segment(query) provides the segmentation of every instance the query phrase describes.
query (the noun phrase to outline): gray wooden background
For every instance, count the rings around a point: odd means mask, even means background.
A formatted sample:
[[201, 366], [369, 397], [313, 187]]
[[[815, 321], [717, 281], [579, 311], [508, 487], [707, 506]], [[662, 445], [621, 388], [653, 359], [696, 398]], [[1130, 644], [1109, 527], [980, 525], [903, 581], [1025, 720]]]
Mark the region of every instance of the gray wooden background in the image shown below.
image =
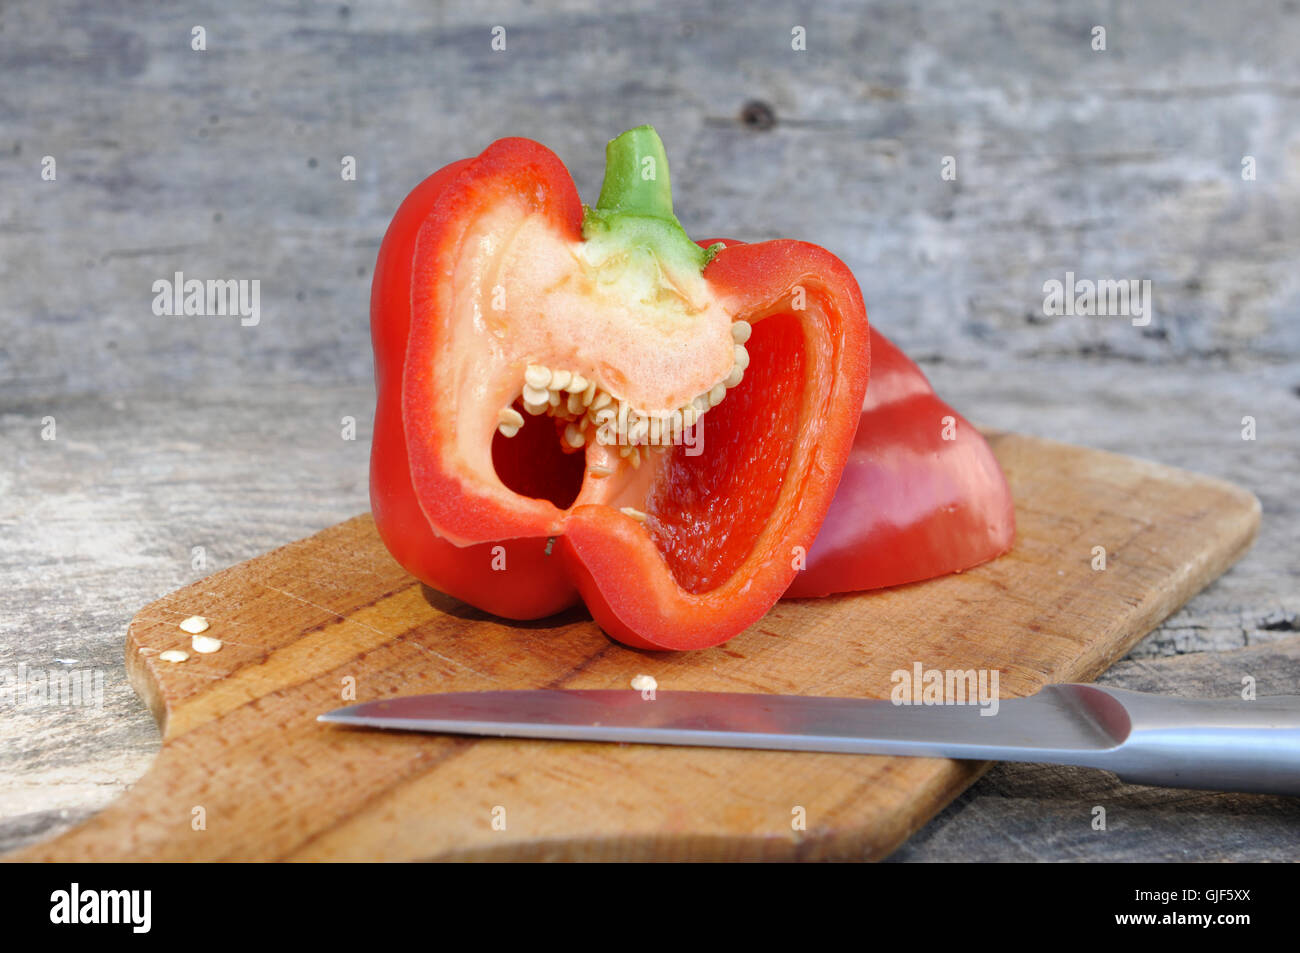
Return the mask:
[[[158, 746], [154, 724], [122, 675], [122, 639], [129, 616], [165, 591], [366, 510], [371, 371], [366, 314], [371, 266], [387, 221], [406, 191], [432, 170], [508, 134], [538, 138], [560, 153], [589, 199], [599, 187], [605, 140], [636, 123], [653, 122], [668, 145], [680, 218], [695, 237], [801, 237], [836, 251], [858, 274], [872, 319], [924, 363], [938, 389], [978, 422], [1137, 455], [1222, 476], [1251, 488], [1263, 501], [1262, 537], [1244, 561], [1154, 632], [1104, 680], [1142, 689], [1230, 696], [1252, 674], [1263, 692], [1295, 692], [1300, 670], [1300, 267], [1300, 11], [1295, 3], [1142, 2], [724, 3], [657, 1], [474, 4], [254, 2], [211, 4], [9, 0], [0, 5], [0, 669], [99, 669], [106, 679], [103, 707], [0, 706], [0, 849], [33, 841], [90, 815], [142, 774]], [[1291, 800], [1128, 787], [1103, 774], [1037, 766], [997, 767], [896, 855], [898, 859], [1294, 859], [1300, 852], [1300, 805]], [[156, 317], [151, 284], [179, 270], [191, 277], [261, 279], [261, 324], [244, 328], [236, 317]], [[1120, 317], [1045, 316], [1042, 284], [1069, 271], [1090, 279], [1150, 279], [1156, 317], [1143, 329]], [[1107, 806], [1108, 831], [1092, 830], [1092, 806]], [[341, 439], [343, 417], [357, 418], [356, 440]], [[1242, 440], [1242, 417], [1256, 419], [1257, 440]], [[505, 27], [506, 50], [492, 50], [492, 27]], [[793, 27], [805, 27], [807, 50], [792, 50]], [[355, 182], [340, 175], [344, 155], [356, 158]], [[205, 28], [206, 51], [192, 50], [193, 27]], [[1106, 28], [1106, 50], [1093, 50], [1093, 27]], [[940, 177], [945, 155], [956, 160], [955, 180]]]

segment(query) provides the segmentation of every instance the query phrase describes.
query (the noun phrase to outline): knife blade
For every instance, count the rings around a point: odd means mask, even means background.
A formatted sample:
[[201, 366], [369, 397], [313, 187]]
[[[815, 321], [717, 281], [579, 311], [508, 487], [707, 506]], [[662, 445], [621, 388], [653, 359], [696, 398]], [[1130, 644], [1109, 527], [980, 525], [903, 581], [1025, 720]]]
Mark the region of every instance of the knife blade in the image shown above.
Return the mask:
[[1025, 698], [998, 700], [996, 705], [903, 705], [891, 700], [740, 693], [613, 690], [513, 690], [419, 695], [366, 702], [318, 715], [318, 721], [357, 727], [484, 736], [1058, 763], [1110, 770], [1132, 783], [1221, 790], [1300, 794], [1300, 696], [1262, 697], [1252, 701], [1178, 698], [1083, 684], [1058, 684]]

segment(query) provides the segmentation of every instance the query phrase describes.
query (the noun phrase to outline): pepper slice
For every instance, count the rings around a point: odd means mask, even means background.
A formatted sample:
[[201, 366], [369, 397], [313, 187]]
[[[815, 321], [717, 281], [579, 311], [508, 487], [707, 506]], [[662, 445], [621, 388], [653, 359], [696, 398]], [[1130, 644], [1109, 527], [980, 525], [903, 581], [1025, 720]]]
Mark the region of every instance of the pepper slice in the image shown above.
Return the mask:
[[371, 474], [373, 511], [381, 537], [403, 567], [431, 586], [497, 615], [530, 619], [558, 611], [581, 597], [606, 633], [635, 647], [684, 649], [719, 645], [760, 617], [788, 589], [826, 514], [854, 437], [868, 376], [868, 325], [860, 291], [847, 267], [825, 250], [796, 240], [704, 248], [689, 239], [673, 214], [666, 156], [654, 129], [640, 126], [609, 143], [605, 184], [596, 207], [584, 211], [571, 178], [555, 154], [529, 139], [498, 140], [478, 157], [448, 166], [417, 187], [400, 207], [381, 247], [372, 290], [372, 325], [378, 394]]
[[900, 585], [968, 569], [1010, 551], [1015, 537], [1014, 505], [1005, 476], [982, 434], [935, 394], [920, 368], [873, 326], [871, 330], [872, 374], [854, 444], [825, 523], [808, 555], [807, 568], [798, 574], [785, 595], [792, 597], [817, 596]]

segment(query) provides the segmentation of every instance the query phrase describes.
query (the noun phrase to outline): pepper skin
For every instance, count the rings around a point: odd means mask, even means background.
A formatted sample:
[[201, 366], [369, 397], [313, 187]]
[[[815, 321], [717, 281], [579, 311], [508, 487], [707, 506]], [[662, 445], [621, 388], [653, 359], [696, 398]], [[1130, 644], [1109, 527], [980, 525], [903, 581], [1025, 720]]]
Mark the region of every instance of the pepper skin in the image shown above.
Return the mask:
[[785, 595], [792, 597], [815, 596], [901, 585], [971, 568], [1011, 550], [1015, 535], [1014, 505], [1005, 477], [982, 434], [937, 396], [919, 368], [873, 326], [871, 330], [872, 375], [855, 441], [829, 514], [808, 556], [806, 569], [799, 573]]

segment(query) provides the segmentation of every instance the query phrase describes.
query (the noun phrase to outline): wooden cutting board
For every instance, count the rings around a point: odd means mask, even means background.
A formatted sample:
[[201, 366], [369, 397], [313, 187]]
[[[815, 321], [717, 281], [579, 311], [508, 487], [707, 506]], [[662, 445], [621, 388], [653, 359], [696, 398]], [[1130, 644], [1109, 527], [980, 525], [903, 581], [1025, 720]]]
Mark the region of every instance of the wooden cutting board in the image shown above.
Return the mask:
[[[316, 714], [346, 704], [344, 688], [354, 683], [356, 701], [434, 691], [553, 687], [624, 689], [638, 672], [654, 675], [661, 690], [707, 690], [888, 697], [891, 673], [902, 668], [998, 669], [1003, 697], [1030, 694], [1047, 682], [1091, 680], [1244, 552], [1257, 532], [1260, 505], [1251, 493], [1223, 482], [1141, 461], [1023, 436], [989, 436], [1017, 498], [1018, 540], [1012, 554], [968, 573], [876, 593], [782, 602], [741, 636], [714, 650], [674, 654], [630, 650], [608, 640], [581, 610], [525, 625], [498, 620], [420, 585], [389, 557], [365, 515], [190, 585], [142, 609], [129, 626], [125, 659], [132, 681], [159, 721], [165, 741], [153, 767], [126, 795], [83, 826], [15, 856], [47, 860], [370, 859], [860, 859], [885, 857], [981, 774], [986, 764], [930, 759], [485, 739], [361, 731], [316, 723]], [[161, 650], [190, 647], [176, 623], [195, 614], [208, 617], [223, 649], [176, 665], [159, 660]], [[1106, 547], [1106, 569], [1093, 569], [1095, 546]]]

